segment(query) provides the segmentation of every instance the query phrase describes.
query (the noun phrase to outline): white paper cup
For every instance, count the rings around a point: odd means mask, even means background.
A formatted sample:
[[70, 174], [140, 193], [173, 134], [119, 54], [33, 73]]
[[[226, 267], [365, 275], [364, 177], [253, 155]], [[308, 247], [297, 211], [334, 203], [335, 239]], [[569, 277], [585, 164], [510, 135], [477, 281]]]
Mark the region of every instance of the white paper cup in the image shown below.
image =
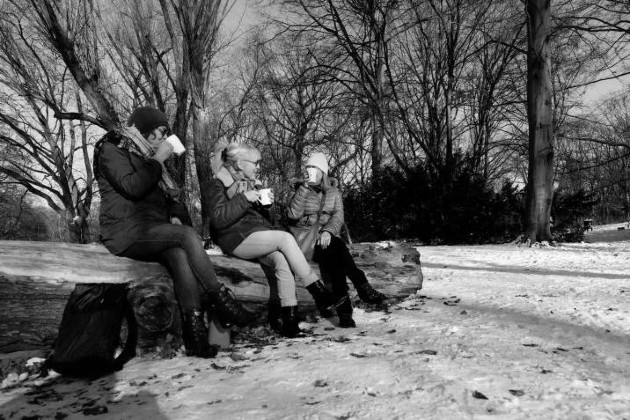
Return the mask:
[[315, 183], [316, 182], [318, 169], [314, 167], [309, 167], [307, 168], [306, 169], [307, 177], [306, 181], [311, 183]]
[[173, 153], [177, 155], [182, 155], [185, 151], [185, 147], [177, 136], [173, 134], [173, 135], [168, 136], [165, 141], [172, 145], [173, 147]]
[[272, 201], [269, 194], [273, 191], [269, 188], [265, 188], [267, 189], [260, 189], [259, 191], [260, 195], [260, 199], [259, 202], [264, 206], [271, 205]]

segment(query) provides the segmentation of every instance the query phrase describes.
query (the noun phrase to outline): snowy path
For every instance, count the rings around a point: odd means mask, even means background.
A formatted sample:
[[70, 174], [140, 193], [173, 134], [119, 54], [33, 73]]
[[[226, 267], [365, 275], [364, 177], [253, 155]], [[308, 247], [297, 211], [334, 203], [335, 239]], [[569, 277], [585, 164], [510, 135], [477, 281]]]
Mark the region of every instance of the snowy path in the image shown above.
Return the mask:
[[[630, 419], [630, 232], [613, 232], [617, 241], [562, 245], [556, 248], [528, 248], [511, 245], [488, 246], [420, 247], [425, 281], [422, 293], [392, 307], [390, 313], [356, 310], [357, 329], [348, 330], [334, 329], [326, 320], [307, 325], [313, 332], [306, 338], [278, 341], [266, 346], [238, 345], [232, 353], [224, 352], [211, 361], [182, 357], [166, 360], [133, 359], [122, 372], [90, 383], [49, 377], [39, 388], [27, 381], [25, 386], [0, 392], [0, 419], [19, 418], [40, 414], [45, 418], [81, 418], [88, 414], [99, 414], [96, 418], [181, 419], [298, 419]], [[597, 239], [597, 229], [588, 240]]]

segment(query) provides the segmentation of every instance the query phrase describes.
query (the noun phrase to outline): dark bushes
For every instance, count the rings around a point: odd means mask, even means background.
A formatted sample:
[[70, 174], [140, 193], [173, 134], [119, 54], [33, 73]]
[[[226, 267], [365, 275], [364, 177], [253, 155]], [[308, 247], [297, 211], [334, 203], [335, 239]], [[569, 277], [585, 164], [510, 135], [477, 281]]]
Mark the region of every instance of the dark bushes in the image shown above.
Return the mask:
[[422, 165], [409, 175], [397, 170], [387, 169], [369, 184], [345, 192], [345, 217], [354, 241], [374, 241], [390, 239], [407, 239], [418, 240], [426, 244], [467, 244], [511, 241], [523, 231], [521, 220], [523, 196], [507, 182], [498, 193], [485, 186], [482, 179], [463, 166], [450, 176], [433, 175]]

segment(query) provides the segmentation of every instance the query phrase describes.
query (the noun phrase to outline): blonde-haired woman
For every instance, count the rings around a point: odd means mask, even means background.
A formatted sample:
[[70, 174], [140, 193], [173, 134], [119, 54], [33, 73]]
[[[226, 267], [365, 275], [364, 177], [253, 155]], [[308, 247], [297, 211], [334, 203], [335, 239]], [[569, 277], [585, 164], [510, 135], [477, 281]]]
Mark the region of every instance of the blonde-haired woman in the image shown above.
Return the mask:
[[257, 178], [261, 161], [261, 153], [254, 147], [234, 142], [217, 149], [214, 168], [215, 175], [210, 184], [210, 234], [225, 253], [244, 259], [257, 259], [261, 264], [273, 268], [276, 277], [281, 308], [282, 324], [280, 332], [284, 337], [296, 337], [300, 332], [297, 316], [297, 301], [295, 289], [295, 276], [299, 277], [313, 297], [320, 312], [325, 311], [335, 305], [332, 294], [326, 289], [303, 255], [291, 233], [272, 227], [270, 209], [260, 204], [261, 192], [254, 187], [260, 183]]

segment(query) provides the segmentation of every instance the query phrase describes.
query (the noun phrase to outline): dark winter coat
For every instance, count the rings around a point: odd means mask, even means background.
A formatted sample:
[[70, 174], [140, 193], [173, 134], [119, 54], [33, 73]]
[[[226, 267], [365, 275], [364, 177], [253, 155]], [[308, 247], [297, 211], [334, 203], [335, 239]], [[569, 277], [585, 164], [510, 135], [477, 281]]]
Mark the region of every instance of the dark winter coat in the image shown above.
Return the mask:
[[101, 199], [99, 218], [102, 242], [111, 253], [119, 255], [127, 249], [148, 227], [158, 224], [170, 223], [170, 218], [176, 216], [185, 224], [190, 225], [190, 218], [184, 205], [170, 201], [158, 185], [162, 175], [162, 166], [158, 161], [142, 157], [105, 140], [97, 146], [96, 160], [95, 164]]
[[222, 168], [211, 182], [209, 188], [210, 202], [209, 206], [210, 214], [210, 233], [212, 238], [226, 254], [231, 254], [235, 248], [242, 243], [244, 239], [254, 232], [274, 229], [271, 220], [273, 220], [273, 210], [265, 208], [256, 203], [249, 203], [243, 193], [253, 188], [253, 181], [235, 181], [231, 175], [226, 169]]

